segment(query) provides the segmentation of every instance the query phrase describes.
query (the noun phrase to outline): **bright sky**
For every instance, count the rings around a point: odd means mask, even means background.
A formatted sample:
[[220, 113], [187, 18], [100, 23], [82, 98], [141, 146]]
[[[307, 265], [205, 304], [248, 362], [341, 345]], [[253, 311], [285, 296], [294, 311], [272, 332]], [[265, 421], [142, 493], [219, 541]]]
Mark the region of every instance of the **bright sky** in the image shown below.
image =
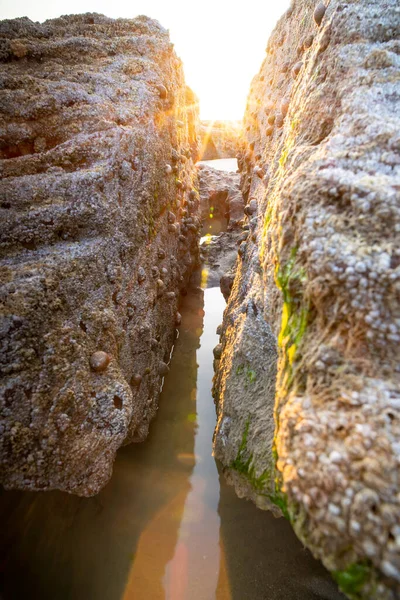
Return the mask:
[[31, 0], [0, 0], [0, 19], [26, 16], [35, 21], [42, 21], [65, 14], [92, 12], [98, 12], [114, 18], [121, 17], [131, 18], [143, 14], [156, 19], [170, 31], [170, 36], [178, 54], [184, 63], [186, 80], [200, 99], [201, 119], [242, 119], [251, 80], [258, 71], [264, 56], [269, 35], [279, 17], [289, 7], [289, 0], [203, 0], [196, 2], [189, 0], [138, 0], [130, 2], [123, 0]]

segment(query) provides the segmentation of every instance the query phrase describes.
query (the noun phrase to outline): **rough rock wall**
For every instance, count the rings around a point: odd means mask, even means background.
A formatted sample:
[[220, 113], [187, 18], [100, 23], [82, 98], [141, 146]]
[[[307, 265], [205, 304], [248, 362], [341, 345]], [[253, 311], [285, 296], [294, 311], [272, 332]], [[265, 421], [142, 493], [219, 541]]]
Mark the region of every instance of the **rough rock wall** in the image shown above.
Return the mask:
[[[215, 380], [218, 421], [214, 442], [216, 456], [222, 460], [239, 493], [253, 498], [261, 507], [271, 507], [290, 519], [298, 536], [325, 563], [349, 598], [400, 598], [400, 392], [399, 385], [400, 197], [400, 7], [397, 0], [331, 1], [326, 4], [295, 0], [272, 34], [260, 73], [253, 80], [245, 118], [246, 146], [240, 158], [243, 192], [248, 201], [250, 235], [239, 249], [238, 270], [222, 328], [222, 353]], [[275, 399], [274, 367], [277, 363]]]
[[200, 143], [200, 151], [199, 155], [201, 160], [211, 160], [223, 158], [235, 158], [239, 152], [241, 140], [242, 123], [235, 121], [201, 121], [199, 129]]
[[234, 229], [242, 224], [244, 205], [243, 198], [240, 187], [240, 177], [239, 173], [218, 170], [206, 165], [200, 164], [198, 168], [201, 215], [203, 222], [207, 220], [210, 216], [214, 219], [220, 220], [225, 219], [227, 229]]
[[207, 270], [207, 286], [219, 286], [226, 299], [229, 295], [233, 284], [234, 274], [234, 267], [236, 263], [237, 247], [247, 235], [242, 230], [244, 214], [244, 202], [240, 186], [240, 174], [236, 172], [222, 171], [200, 163], [198, 170], [201, 216], [203, 226], [200, 252], [203, 268]]
[[56, 18], [41, 25], [24, 18], [0, 23], [1, 67], [0, 111], [1, 185], [0, 219], [1, 237], [1, 355], [2, 381], [0, 400], [1, 430], [1, 479], [5, 486], [36, 490], [57, 488], [82, 495], [94, 495], [110, 478], [115, 454], [120, 444], [144, 440], [157, 407], [157, 400], [179, 319], [178, 300], [198, 256], [199, 205], [195, 164], [197, 149], [197, 110], [195, 97], [185, 85], [181, 61], [175, 55], [166, 30], [147, 17], [114, 20], [95, 14]]

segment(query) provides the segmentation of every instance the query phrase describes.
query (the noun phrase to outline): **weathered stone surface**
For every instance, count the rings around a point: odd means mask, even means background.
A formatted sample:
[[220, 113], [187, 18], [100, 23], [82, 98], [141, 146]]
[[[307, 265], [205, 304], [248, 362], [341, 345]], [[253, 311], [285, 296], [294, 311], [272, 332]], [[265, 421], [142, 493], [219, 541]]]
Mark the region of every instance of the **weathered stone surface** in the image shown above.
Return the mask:
[[36, 490], [59, 489], [83, 495], [94, 495], [109, 479], [115, 454], [121, 444], [144, 439], [156, 410], [159, 390], [175, 332], [179, 291], [184, 288], [192, 266], [197, 262], [198, 224], [189, 229], [182, 223], [182, 212], [197, 219], [199, 205], [196, 187], [197, 113], [195, 97], [185, 85], [181, 63], [174, 52], [167, 33], [157, 22], [143, 17], [132, 20], [114, 20], [95, 14], [56, 18], [41, 25], [24, 18], [0, 23], [1, 69], [0, 109], [1, 178], [1, 366], [3, 375], [0, 400], [1, 428], [1, 479], [5, 486]]
[[241, 141], [242, 123], [238, 121], [201, 121], [199, 130], [200, 138], [200, 156], [201, 160], [211, 160], [223, 158], [235, 158], [240, 148]]
[[[219, 416], [215, 439], [215, 454], [222, 460], [239, 493], [252, 497], [259, 505], [283, 512], [290, 519], [297, 534], [334, 575], [348, 597], [392, 600], [400, 597], [400, 479], [399, 298], [400, 82], [400, 8], [397, 1], [342, 2], [331, 0], [324, 11], [316, 2], [296, 0], [279, 22], [269, 42], [260, 74], [253, 81], [244, 124], [248, 141], [239, 160], [245, 200], [255, 199], [261, 218], [252, 225], [253, 217], [248, 215], [253, 234], [245, 244], [223, 324], [221, 341], [223, 348], [214, 388]], [[276, 394], [274, 401], [274, 361], [278, 351]], [[266, 172], [261, 179], [255, 166]]]
[[222, 219], [226, 220], [226, 227], [230, 230], [242, 225], [244, 202], [240, 187], [240, 174], [232, 172], [218, 170], [207, 165], [200, 164], [198, 168], [201, 202], [201, 215], [204, 222], [211, 214], [213, 219]]
[[240, 177], [239, 173], [218, 170], [201, 163], [198, 168], [201, 214], [203, 225], [203, 233], [211, 234], [203, 237], [201, 247], [201, 257], [208, 271], [207, 284], [217, 286], [221, 283], [221, 290], [227, 300], [230, 291], [229, 282], [233, 281], [234, 277], [238, 245], [242, 236], [246, 235], [242, 229], [244, 217], [244, 202], [240, 187]]

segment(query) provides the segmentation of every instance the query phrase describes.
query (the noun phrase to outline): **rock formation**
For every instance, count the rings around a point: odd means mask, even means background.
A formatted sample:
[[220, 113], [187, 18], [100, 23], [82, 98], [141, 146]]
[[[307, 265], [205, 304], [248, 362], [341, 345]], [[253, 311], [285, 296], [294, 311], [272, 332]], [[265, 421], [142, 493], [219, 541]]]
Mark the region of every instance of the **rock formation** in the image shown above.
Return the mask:
[[166, 31], [155, 21], [145, 18], [114, 20], [95, 14], [64, 17], [39, 24], [24, 18], [0, 23], [1, 69], [0, 111], [1, 191], [1, 364], [3, 377], [0, 397], [1, 433], [1, 480], [7, 488], [43, 490], [56, 488], [81, 495], [93, 495], [109, 480], [116, 451], [121, 444], [144, 440], [156, 408], [161, 382], [168, 369], [169, 356], [179, 318], [178, 299], [198, 258], [199, 208], [195, 163], [197, 150], [197, 109], [195, 95], [185, 86], [181, 61], [176, 56]]
[[199, 129], [200, 141], [200, 150], [199, 155], [201, 160], [211, 160], [223, 158], [235, 158], [240, 148], [242, 123], [235, 121], [201, 121]]
[[217, 286], [221, 284], [221, 289], [226, 299], [230, 293], [234, 277], [237, 252], [237, 247], [247, 234], [242, 231], [244, 215], [244, 201], [240, 187], [240, 177], [239, 173], [218, 170], [207, 165], [199, 164], [198, 171], [201, 215], [203, 226], [203, 236], [200, 251], [201, 258], [208, 271], [208, 285]]
[[227, 229], [233, 229], [242, 225], [242, 221], [244, 214], [244, 202], [240, 187], [240, 177], [239, 173], [218, 170], [207, 165], [200, 164], [198, 167], [201, 210], [201, 215], [203, 222], [211, 215], [214, 219], [225, 219]]
[[219, 418], [213, 448], [239, 493], [289, 518], [299, 538], [321, 559], [350, 598], [393, 600], [400, 597], [400, 458], [399, 319], [400, 253], [399, 246], [400, 136], [400, 7], [397, 0], [356, 2], [295, 0], [272, 34], [260, 73], [253, 79], [244, 123], [246, 142], [239, 161], [250, 231], [239, 249], [237, 272], [224, 321], [214, 390]]

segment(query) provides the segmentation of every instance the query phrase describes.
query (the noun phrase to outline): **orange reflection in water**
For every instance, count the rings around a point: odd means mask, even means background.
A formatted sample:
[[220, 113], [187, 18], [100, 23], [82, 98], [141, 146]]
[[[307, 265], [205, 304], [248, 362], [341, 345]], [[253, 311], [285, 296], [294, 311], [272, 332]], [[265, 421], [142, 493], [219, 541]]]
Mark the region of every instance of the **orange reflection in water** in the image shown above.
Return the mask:
[[183, 488], [169, 503], [164, 505], [148, 524], [141, 535], [137, 547], [133, 564], [130, 571], [123, 596], [123, 600], [143, 600], [147, 599], [158, 600], [165, 600], [165, 594], [163, 581], [165, 566], [168, 562], [175, 546], [176, 538], [176, 531], [182, 516], [187, 490]]
[[187, 465], [194, 465], [201, 460], [201, 457], [194, 455], [196, 454], [184, 453], [179, 453], [177, 456], [177, 460], [181, 463]]
[[[214, 507], [209, 507], [205, 501], [206, 480], [194, 474], [191, 479], [192, 488], [186, 499], [186, 491], [182, 490], [154, 517], [141, 534], [136, 553], [123, 596], [123, 600], [180, 600], [207, 599], [232, 600], [224, 551], [219, 539], [220, 523], [218, 514]], [[180, 521], [179, 536], [176, 542], [176, 528]], [[171, 550], [176, 547], [170, 560]]]
[[[212, 348], [216, 340], [215, 330], [220, 318], [224, 303], [218, 288], [205, 291], [206, 308], [204, 322], [204, 329], [196, 355], [198, 367], [196, 386], [187, 400], [188, 422], [195, 424], [194, 452], [177, 451], [176, 456], [177, 463], [194, 468], [188, 479], [178, 479], [176, 493], [153, 517], [142, 531], [123, 595], [123, 600], [215, 600], [231, 600], [231, 594], [227, 573], [226, 559], [220, 541], [220, 517], [218, 512], [219, 494], [219, 476], [211, 451], [211, 439], [215, 417], [210, 389], [213, 372], [213, 361]], [[172, 362], [170, 376], [176, 368], [176, 377], [182, 365]], [[202, 273], [202, 281], [207, 280], [207, 270]]]

